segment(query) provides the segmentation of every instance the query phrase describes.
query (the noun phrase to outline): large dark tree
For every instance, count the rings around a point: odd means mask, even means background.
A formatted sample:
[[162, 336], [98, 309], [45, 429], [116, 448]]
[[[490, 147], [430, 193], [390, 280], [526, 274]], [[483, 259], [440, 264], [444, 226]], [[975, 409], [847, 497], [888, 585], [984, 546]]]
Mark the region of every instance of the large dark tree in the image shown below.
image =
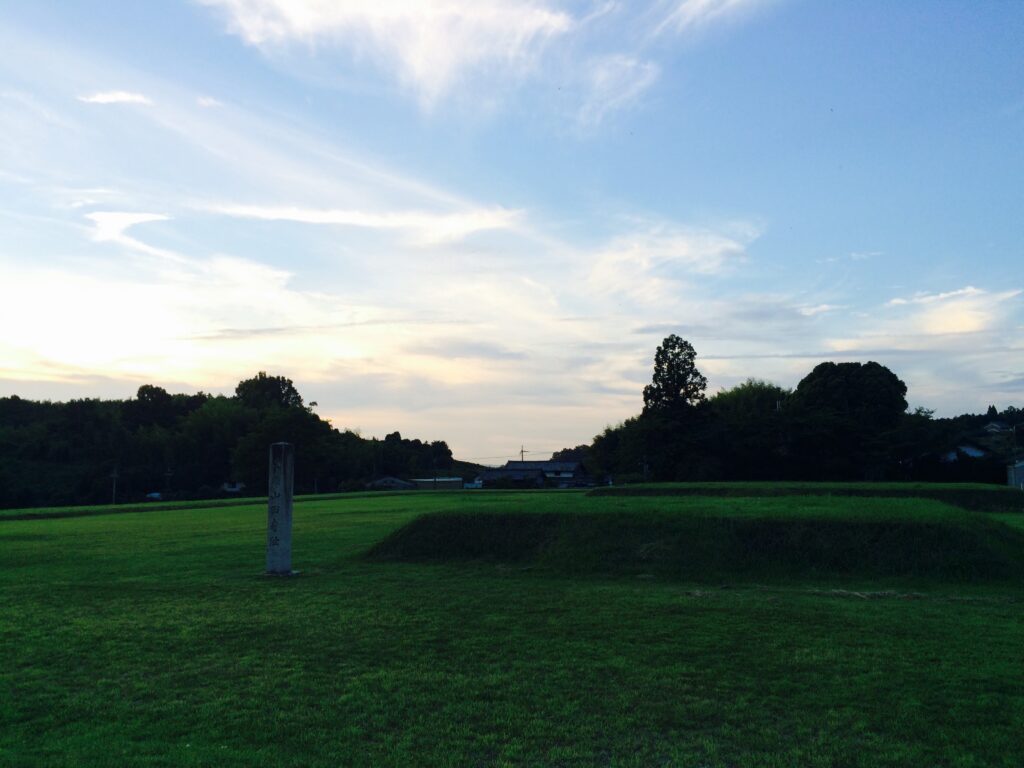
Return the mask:
[[876, 362], [852, 362], [842, 363], [826, 362], [818, 365], [798, 384], [793, 397], [800, 406], [824, 415], [838, 416], [875, 429], [893, 428], [907, 408], [907, 386], [892, 371]]
[[303, 399], [290, 379], [282, 376], [268, 376], [266, 372], [260, 371], [255, 377], [241, 381], [236, 387], [235, 396], [243, 405], [260, 410], [277, 407], [279, 408], [304, 407]]
[[736, 480], [784, 479], [792, 474], [788, 466], [788, 427], [784, 405], [790, 396], [789, 391], [772, 383], [755, 379], [749, 379], [733, 388], [720, 391], [709, 400], [711, 415], [706, 449], [721, 458], [721, 479]]
[[692, 345], [687, 341], [674, 334], [666, 337], [656, 351], [652, 383], [643, 389], [644, 413], [667, 413], [677, 411], [688, 406], [694, 406], [704, 401], [707, 381], [695, 366], [696, 353]]
[[875, 362], [854, 362], [842, 363], [826, 362], [818, 365], [798, 384], [792, 398], [796, 447], [801, 470], [810, 479], [885, 479], [896, 459], [894, 433], [907, 410], [906, 385], [889, 369]]
[[640, 417], [627, 430], [631, 439], [623, 441], [623, 445], [636, 444], [640, 449], [637, 466], [643, 477], [652, 480], [688, 480], [705, 479], [715, 471], [708, 466], [709, 456], [704, 448], [707, 410], [704, 392], [708, 382], [695, 366], [696, 352], [689, 342], [676, 335], [669, 335], [659, 346], [655, 355], [652, 383], [643, 389], [644, 408]]

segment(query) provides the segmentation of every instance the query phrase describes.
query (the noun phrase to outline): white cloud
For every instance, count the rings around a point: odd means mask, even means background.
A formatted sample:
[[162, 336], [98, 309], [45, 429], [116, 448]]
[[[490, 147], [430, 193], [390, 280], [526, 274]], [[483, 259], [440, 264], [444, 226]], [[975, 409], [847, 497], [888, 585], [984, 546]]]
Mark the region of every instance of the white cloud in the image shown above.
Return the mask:
[[910, 319], [913, 327], [920, 332], [926, 334], [962, 334], [988, 331], [1001, 324], [1006, 314], [1004, 303], [1020, 295], [1022, 291], [1016, 290], [993, 293], [973, 289], [969, 292], [954, 292], [934, 301], [924, 302], [925, 308]]
[[670, 7], [655, 28], [654, 34], [660, 34], [667, 31], [678, 33], [686, 33], [711, 24], [741, 17], [757, 8], [766, 4], [767, 0], [675, 0], [664, 4]]
[[201, 96], [196, 99], [197, 104], [201, 107], [207, 108], [211, 108], [223, 106], [222, 102], [214, 98], [207, 96]]
[[221, 8], [228, 16], [229, 28], [250, 44], [267, 50], [297, 42], [308, 46], [335, 45], [346, 47], [357, 57], [372, 57], [397, 72], [400, 82], [416, 90], [425, 106], [432, 105], [468, 73], [491, 69], [519, 74], [532, 68], [546, 41], [569, 30], [573, 22], [568, 14], [529, 0], [484, 0], [436, 2], [417, 0], [349, 0], [345, 2], [327, 2], [323, 0], [198, 0], [205, 5]]
[[93, 222], [94, 227], [91, 233], [92, 239], [97, 242], [113, 242], [136, 252], [168, 261], [181, 263], [187, 261], [186, 257], [165, 249], [152, 246], [127, 234], [127, 230], [137, 225], [151, 222], [166, 221], [171, 218], [163, 214], [106, 211], [89, 213], [85, 217]]
[[997, 338], [1012, 336], [1014, 313], [1020, 309], [1016, 300], [1024, 291], [1014, 289], [994, 293], [971, 286], [940, 293], [919, 293], [908, 299], [899, 298], [888, 301], [882, 311], [867, 316], [859, 334], [832, 339], [827, 343], [833, 350], [852, 351], [880, 348], [904, 351], [928, 351], [962, 355], [997, 345]]
[[591, 60], [584, 79], [584, 103], [576, 116], [580, 124], [586, 126], [600, 123], [608, 114], [632, 106], [659, 77], [659, 67], [653, 62], [640, 60], [626, 55], [618, 54]]
[[79, 101], [96, 104], [120, 104], [124, 103], [133, 104], [151, 105], [153, 102], [147, 96], [138, 93], [123, 91], [107, 91], [105, 92], [98, 92], [88, 96], [81, 96], [77, 97]]
[[208, 210], [230, 216], [275, 221], [287, 221], [312, 224], [324, 224], [377, 229], [409, 231], [415, 241], [424, 244], [435, 244], [460, 240], [479, 231], [511, 228], [521, 217], [521, 211], [500, 208], [480, 209], [451, 213], [431, 213], [416, 211], [369, 212], [356, 210], [234, 205], [210, 206]]
[[897, 306], [911, 304], [928, 304], [945, 301], [953, 298], [972, 297], [983, 295], [986, 291], [970, 286], [964, 288], [938, 294], [919, 293], [910, 298], [895, 298], [890, 300], [887, 304], [889, 306]]
[[811, 317], [845, 308], [843, 306], [824, 303], [818, 305], [801, 307], [797, 310], [800, 314], [806, 317]]
[[125, 231], [135, 225], [149, 222], [169, 220], [168, 216], [161, 214], [126, 212], [96, 212], [85, 215], [87, 218], [94, 222], [95, 228], [92, 235], [94, 240], [101, 242], [111, 241], [116, 242], [124, 242], [126, 238]]
[[927, 336], [959, 334], [975, 334], [989, 331], [1005, 325], [1006, 317], [1013, 308], [1009, 301], [1021, 295], [1023, 291], [1015, 289], [998, 292], [990, 292], [970, 285], [960, 289], [938, 293], [920, 293], [908, 298], [895, 298], [886, 303], [887, 307], [903, 310], [899, 322], [910, 332]]
[[671, 228], [659, 226], [631, 235], [618, 237], [594, 256], [588, 282], [591, 288], [601, 294], [629, 297], [648, 306], [664, 302], [674, 302], [679, 296], [679, 284], [692, 277], [719, 273], [743, 256], [747, 242], [756, 236], [741, 239], [708, 230]]

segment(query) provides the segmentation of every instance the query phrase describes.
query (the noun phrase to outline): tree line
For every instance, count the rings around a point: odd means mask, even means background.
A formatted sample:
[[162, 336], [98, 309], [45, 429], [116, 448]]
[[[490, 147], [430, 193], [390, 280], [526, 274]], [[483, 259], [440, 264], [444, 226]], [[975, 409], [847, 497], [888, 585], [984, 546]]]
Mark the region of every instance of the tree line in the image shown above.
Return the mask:
[[313, 412], [314, 403], [307, 405], [289, 378], [262, 373], [238, 383], [233, 396], [170, 393], [158, 386], [142, 385], [134, 398], [123, 400], [78, 399], [67, 402], [39, 402], [12, 396], [0, 400], [0, 508], [106, 503], [141, 500], [154, 493], [164, 498], [206, 498], [229, 494], [224, 483], [244, 484], [245, 495], [265, 494], [269, 444], [282, 440], [296, 445], [295, 481], [297, 494], [362, 488], [367, 480], [381, 475], [428, 476], [437, 471], [449, 472], [456, 465], [445, 441], [408, 440], [395, 431], [381, 440], [364, 438], [350, 430], [339, 430]]
[[[708, 397], [692, 344], [672, 334], [657, 348], [651, 384], [644, 388], [642, 412], [620, 424], [608, 427], [589, 444], [556, 452], [553, 459], [583, 461], [594, 476], [622, 482], [689, 480], [891, 480], [1005, 482], [1005, 463], [1018, 452], [1017, 437], [1024, 439], [1024, 410], [1012, 407], [940, 420], [923, 407], [908, 412], [906, 385], [891, 370], [875, 362], [821, 362], [791, 390], [754, 378]], [[455, 461], [445, 441], [406, 440], [396, 431], [381, 440], [334, 428], [307, 405], [289, 378], [262, 373], [238, 383], [233, 396], [170, 393], [155, 385], [144, 385], [128, 400], [78, 399], [63, 403], [33, 401], [13, 396], [0, 399], [0, 508], [72, 505], [142, 500], [152, 493], [168, 499], [210, 498], [231, 493], [224, 483], [243, 484], [246, 495], [265, 493], [268, 445], [279, 440], [295, 444], [297, 493], [361, 489], [368, 480], [382, 476], [429, 477], [436, 473], [474, 475], [477, 467]], [[1003, 431], [989, 435], [983, 429], [993, 421], [1002, 421]]]
[[[1005, 464], [1016, 454], [1018, 434], [1024, 438], [1024, 410], [1011, 406], [1000, 412], [993, 405], [983, 414], [968, 414], [941, 420], [924, 407], [908, 411], [906, 384], [886, 367], [876, 362], [823, 362], [814, 368], [791, 390], [755, 378], [707, 397], [707, 381], [695, 364], [696, 353], [689, 342], [671, 334], [656, 351], [652, 381], [643, 391], [644, 408], [640, 414], [597, 435], [591, 444], [559, 451], [554, 458], [584, 461], [593, 474], [621, 481], [796, 480], [1006, 482]], [[1001, 433], [988, 434], [984, 427], [996, 420], [1004, 423]]]

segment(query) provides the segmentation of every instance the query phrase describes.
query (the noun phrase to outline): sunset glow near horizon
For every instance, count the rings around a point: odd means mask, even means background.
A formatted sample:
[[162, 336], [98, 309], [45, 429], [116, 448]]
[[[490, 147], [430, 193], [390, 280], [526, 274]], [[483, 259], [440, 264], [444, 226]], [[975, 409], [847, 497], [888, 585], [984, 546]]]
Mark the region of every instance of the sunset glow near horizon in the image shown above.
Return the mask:
[[0, 283], [0, 394], [39, 399], [131, 396], [147, 382], [174, 392], [227, 392], [259, 370], [287, 377], [336, 427], [449, 442], [458, 458], [495, 461], [525, 446], [540, 453], [588, 441], [605, 427], [639, 412], [655, 349], [670, 332], [692, 341], [712, 392], [756, 376], [791, 388], [819, 362], [876, 360], [908, 384], [910, 403], [947, 415], [1024, 404], [1024, 4], [987, 2], [816, 3], [781, 0], [525, 1], [202, 0], [160, 3], [14, 3], [0, 18]]

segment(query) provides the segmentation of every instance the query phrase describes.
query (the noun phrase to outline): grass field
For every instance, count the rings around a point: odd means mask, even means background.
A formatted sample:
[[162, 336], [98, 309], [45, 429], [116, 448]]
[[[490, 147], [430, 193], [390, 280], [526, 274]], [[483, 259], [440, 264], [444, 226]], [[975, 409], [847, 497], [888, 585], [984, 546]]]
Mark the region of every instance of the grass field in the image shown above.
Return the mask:
[[[491, 766], [1018, 766], [1024, 763], [1024, 515], [971, 512], [933, 500], [804, 495], [594, 497], [572, 492], [464, 493], [364, 496], [300, 502], [295, 512], [295, 579], [263, 577], [264, 504], [0, 522], [0, 766]], [[950, 555], [920, 559], [924, 566], [891, 570], [848, 561], [851, 540], [885, 548], [884, 563], [940, 547]], [[698, 533], [723, 556], [692, 569], [670, 567], [676, 547]], [[809, 551], [843, 555], [779, 566], [794, 541]], [[763, 530], [774, 532], [754, 559], [730, 547]], [[475, 533], [457, 539], [451, 522], [475, 519]], [[509, 530], [532, 526], [536, 534], [509, 546]], [[423, 551], [423, 527], [434, 540], [433, 553]], [[1005, 568], [966, 569], [1001, 558]], [[921, 545], [920, 530], [939, 537]]]
[[596, 488], [589, 493], [596, 496], [708, 496], [737, 498], [746, 497], [838, 496], [843, 497], [926, 498], [954, 504], [973, 511], [1009, 513], [1013, 512], [1024, 513], [1024, 495], [1018, 489], [1007, 486], [984, 484], [900, 483], [806, 482], [698, 482], [690, 483], [642, 484], [625, 486]]

